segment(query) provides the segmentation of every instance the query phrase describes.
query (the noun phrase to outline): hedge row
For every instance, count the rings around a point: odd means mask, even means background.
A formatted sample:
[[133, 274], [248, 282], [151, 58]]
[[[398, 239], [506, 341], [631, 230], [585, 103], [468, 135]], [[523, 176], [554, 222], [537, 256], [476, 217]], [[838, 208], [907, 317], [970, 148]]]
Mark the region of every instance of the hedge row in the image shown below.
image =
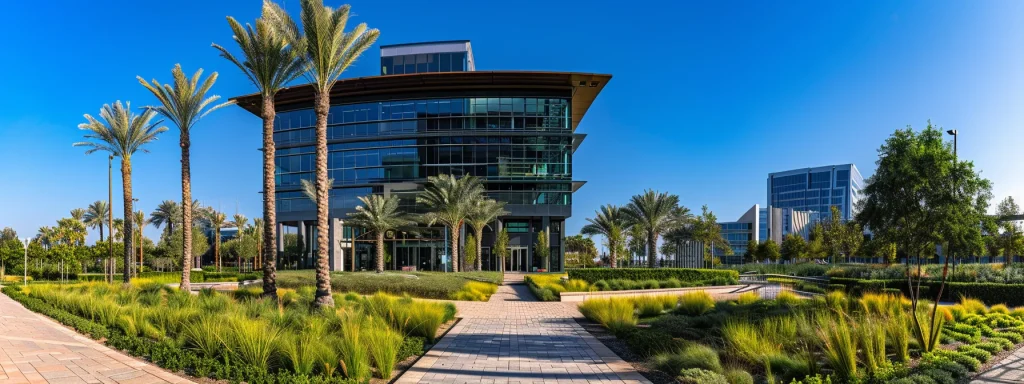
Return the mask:
[[[999, 304], [1004, 304], [1008, 306], [1024, 306], [1024, 284], [979, 283], [961, 282], [947, 282], [942, 294], [941, 301], [957, 301], [962, 297], [968, 297], [980, 300], [990, 305]], [[845, 278], [831, 278], [831, 284], [843, 284], [849, 293], [882, 292], [888, 289], [896, 289], [909, 296], [909, 288], [906, 280], [864, 280]], [[934, 298], [942, 282], [938, 281], [926, 280], [921, 283], [921, 294], [927, 298]], [[914, 283], [915, 287], [917, 283], [915, 279]]]
[[[184, 372], [195, 377], [206, 377], [234, 382], [263, 383], [333, 383], [354, 384], [358, 381], [337, 377], [327, 377], [320, 375], [304, 375], [282, 370], [277, 372], [270, 372], [251, 366], [240, 366], [231, 362], [203, 357], [184, 348], [172, 339], [164, 339], [159, 341], [127, 335], [117, 327], [108, 327], [57, 308], [37, 298], [31, 297], [23, 293], [16, 286], [5, 286], [2, 292], [31, 310], [50, 317], [96, 339], [105, 338], [108, 346], [134, 356], [141, 357], [163, 368], [173, 372]], [[402, 350], [414, 350], [414, 345], [407, 347], [403, 345]], [[418, 341], [422, 349], [422, 339]]]
[[734, 270], [723, 270], [679, 268], [595, 268], [593, 269], [571, 269], [567, 271], [569, 279], [580, 279], [592, 284], [598, 281], [618, 279], [638, 281], [653, 280], [661, 281], [675, 279], [685, 283], [698, 283], [716, 280], [734, 283], [738, 281], [739, 273]]

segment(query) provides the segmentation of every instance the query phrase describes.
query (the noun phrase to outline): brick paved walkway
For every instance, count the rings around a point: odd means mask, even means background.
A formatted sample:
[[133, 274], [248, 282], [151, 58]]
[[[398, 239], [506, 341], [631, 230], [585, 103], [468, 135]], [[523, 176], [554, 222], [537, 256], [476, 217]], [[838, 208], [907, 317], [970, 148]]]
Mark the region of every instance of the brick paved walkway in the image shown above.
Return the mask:
[[8, 384], [27, 383], [191, 383], [186, 379], [176, 376], [150, 364], [125, 355], [78, 334], [43, 316], [33, 313], [5, 295], [0, 294], [0, 369], [0, 383]]
[[506, 282], [488, 302], [456, 302], [461, 320], [448, 334], [399, 379], [396, 383], [650, 383], [646, 379], [576, 323], [574, 317], [581, 317], [574, 303], [548, 302], [537, 302], [522, 281], [520, 276], [506, 276]]
[[1020, 383], [1024, 382], [1024, 348], [1021, 348], [1005, 358], [992, 367], [978, 374], [971, 382], [971, 384], [1013, 383]]

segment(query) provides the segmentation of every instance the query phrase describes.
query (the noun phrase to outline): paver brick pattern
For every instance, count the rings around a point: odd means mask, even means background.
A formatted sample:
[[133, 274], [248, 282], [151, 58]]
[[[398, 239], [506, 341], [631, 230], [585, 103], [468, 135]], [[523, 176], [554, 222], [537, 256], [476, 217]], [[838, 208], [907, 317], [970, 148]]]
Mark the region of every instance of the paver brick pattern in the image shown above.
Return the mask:
[[5, 295], [0, 294], [0, 383], [8, 384], [31, 383], [115, 383], [133, 384], [152, 383], [190, 383], [190, 381], [163, 370], [149, 363], [132, 358], [68, 329], [48, 318], [30, 311]]
[[1020, 348], [990, 368], [978, 374], [971, 382], [971, 384], [1016, 383], [1020, 383], [1024, 382], [1024, 348]]
[[522, 275], [506, 274], [506, 284], [501, 286], [488, 302], [456, 302], [461, 320], [436, 345], [399, 379], [397, 383], [649, 383], [646, 379], [576, 323], [575, 318], [581, 316], [573, 303], [537, 302], [522, 281]]

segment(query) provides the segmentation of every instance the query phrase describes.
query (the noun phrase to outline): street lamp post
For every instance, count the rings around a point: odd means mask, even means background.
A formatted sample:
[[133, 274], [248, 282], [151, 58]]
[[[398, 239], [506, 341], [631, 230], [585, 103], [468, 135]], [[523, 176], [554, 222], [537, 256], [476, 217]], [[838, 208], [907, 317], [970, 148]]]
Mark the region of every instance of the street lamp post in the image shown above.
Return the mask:
[[25, 238], [24, 241], [25, 246], [24, 249], [24, 255], [23, 278], [23, 285], [27, 286], [27, 255], [28, 247], [30, 242], [30, 238]]
[[[946, 133], [953, 136], [954, 140], [954, 170], [955, 172], [955, 167], [958, 161], [957, 152], [957, 147], [958, 131], [954, 129], [946, 130]], [[947, 253], [947, 257], [950, 257], [952, 254], [952, 242], [950, 242], [949, 247], [950, 248]], [[954, 259], [953, 266], [953, 272], [955, 276], [956, 263], [956, 259]], [[956, 187], [954, 184], [954, 192], [956, 191]]]
[[108, 230], [109, 234], [108, 239], [108, 251], [107, 268], [105, 268], [109, 273], [108, 283], [113, 283], [114, 266], [112, 246], [113, 246], [112, 209], [112, 165], [113, 153], [108, 158]]

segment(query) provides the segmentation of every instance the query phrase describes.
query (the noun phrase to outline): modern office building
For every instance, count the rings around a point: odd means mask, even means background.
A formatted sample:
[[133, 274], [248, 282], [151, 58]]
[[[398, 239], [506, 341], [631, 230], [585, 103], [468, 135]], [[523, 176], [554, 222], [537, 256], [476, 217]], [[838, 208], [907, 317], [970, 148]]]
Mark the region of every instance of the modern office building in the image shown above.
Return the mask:
[[759, 234], [759, 241], [764, 241], [770, 239], [777, 243], [781, 243], [785, 236], [792, 233], [798, 234], [808, 241], [812, 227], [822, 220], [820, 212], [814, 211], [801, 211], [791, 208], [782, 208], [768, 207], [759, 210], [759, 222], [762, 222], [764, 226]]
[[[330, 265], [333, 270], [370, 269], [375, 252], [372, 238], [361, 229], [345, 225], [348, 215], [359, 203], [357, 197], [371, 194], [398, 195], [406, 212], [422, 212], [415, 202], [415, 195], [424, 189], [427, 177], [444, 174], [477, 176], [484, 180], [487, 196], [505, 202], [509, 213], [484, 233], [482, 263], [485, 270], [499, 269], [491, 250], [496, 231], [506, 227], [511, 237], [511, 250], [505, 266], [507, 270], [563, 269], [565, 220], [571, 215], [572, 194], [585, 183], [573, 178], [573, 154], [586, 135], [576, 133], [577, 126], [612, 75], [566, 72], [478, 71], [469, 40], [380, 46], [380, 76], [338, 80], [332, 90], [327, 132], [329, 177], [334, 179], [330, 197]], [[315, 206], [301, 191], [300, 181], [315, 179], [313, 89], [304, 85], [281, 90], [276, 97], [275, 145], [277, 214], [281, 268], [311, 268], [316, 254]], [[411, 233], [387, 233], [388, 269], [450, 270], [446, 232], [439, 226]], [[545, 266], [533, 249], [538, 236], [544, 229], [550, 234], [551, 256]], [[259, 94], [236, 97], [239, 105], [258, 116], [260, 105]]]
[[861, 188], [865, 185], [862, 176], [854, 164], [843, 164], [809, 168], [798, 169], [781, 172], [769, 173], [767, 180], [767, 202], [769, 207], [776, 208], [787, 208], [797, 211], [812, 211], [820, 213], [820, 218], [824, 220], [830, 218], [830, 207], [835, 206], [839, 208], [843, 221], [851, 220], [854, 215], [854, 208], [861, 197]]
[[724, 252], [716, 248], [714, 251], [716, 256], [721, 258], [722, 263], [729, 264], [738, 264], [743, 262], [743, 256], [747, 250], [749, 240], [758, 240], [758, 234], [762, 231], [760, 217], [760, 212], [763, 210], [756, 204], [735, 221], [731, 222], [718, 222], [722, 235], [728, 243], [733, 252], [733, 256], [726, 256]]

